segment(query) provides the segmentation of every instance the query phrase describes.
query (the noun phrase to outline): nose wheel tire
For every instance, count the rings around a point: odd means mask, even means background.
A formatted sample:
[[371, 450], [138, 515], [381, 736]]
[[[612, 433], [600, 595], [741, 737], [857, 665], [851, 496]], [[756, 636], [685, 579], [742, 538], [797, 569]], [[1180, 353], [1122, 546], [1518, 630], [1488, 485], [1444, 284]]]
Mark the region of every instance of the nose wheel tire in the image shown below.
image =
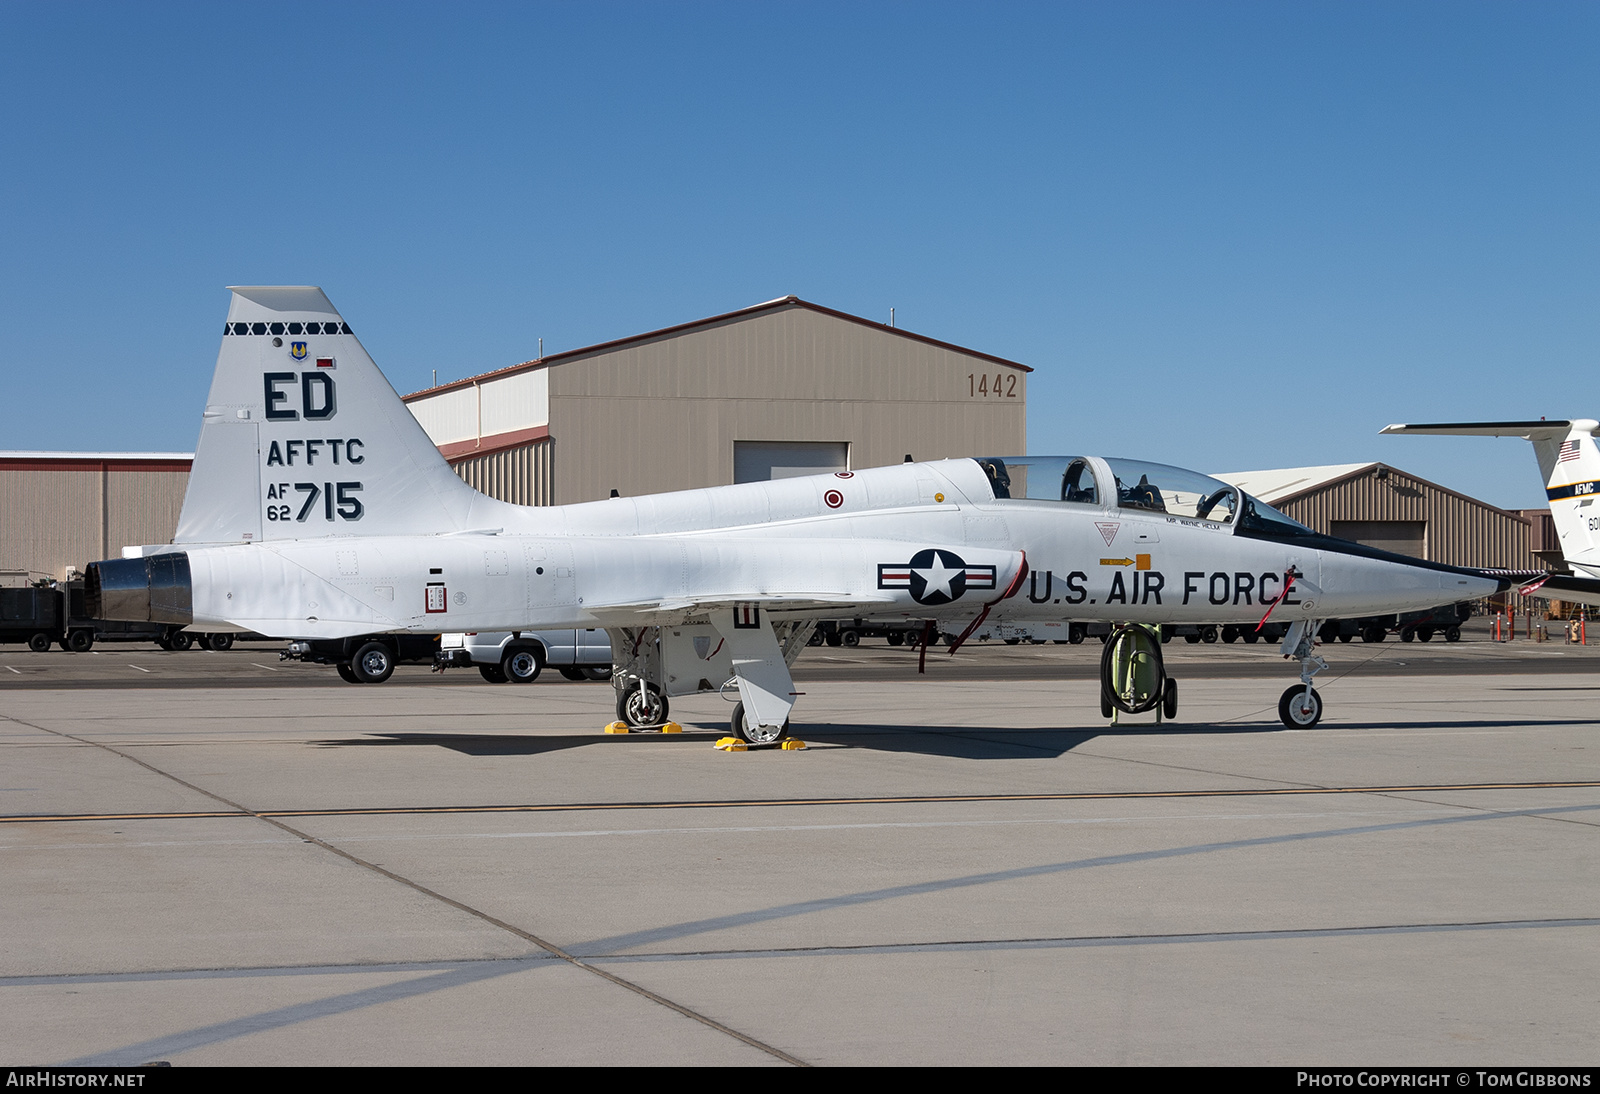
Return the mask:
[[1283, 693], [1278, 706], [1279, 718], [1285, 726], [1292, 729], [1310, 728], [1319, 722], [1323, 711], [1323, 704], [1321, 696], [1314, 688], [1308, 690], [1304, 684], [1293, 685]]
[[647, 692], [641, 693], [637, 681], [632, 681], [625, 691], [619, 691], [616, 706], [617, 718], [632, 727], [639, 728], [653, 727], [664, 723], [667, 719], [669, 708], [668, 700], [655, 685], [647, 685]]
[[382, 683], [391, 676], [395, 666], [394, 655], [387, 645], [375, 641], [366, 643], [357, 650], [351, 662], [352, 672], [361, 683]]
[[729, 724], [732, 732], [746, 742], [753, 744], [774, 744], [789, 735], [789, 723], [787, 719], [782, 727], [758, 726], [751, 726], [746, 716], [744, 704], [740, 702], [735, 707]]

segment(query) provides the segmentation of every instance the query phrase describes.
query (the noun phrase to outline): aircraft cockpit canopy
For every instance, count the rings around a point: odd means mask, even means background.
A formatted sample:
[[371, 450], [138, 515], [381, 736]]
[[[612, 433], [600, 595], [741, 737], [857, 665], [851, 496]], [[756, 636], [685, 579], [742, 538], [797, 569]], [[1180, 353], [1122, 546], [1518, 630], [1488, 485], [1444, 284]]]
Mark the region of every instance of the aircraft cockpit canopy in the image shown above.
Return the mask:
[[[1253, 497], [1220, 480], [1183, 468], [1123, 458], [1092, 459], [1080, 457], [979, 458], [979, 462], [997, 499], [1026, 499], [1139, 511], [1229, 526], [1257, 534], [1282, 537], [1314, 534], [1311, 530]], [[1108, 468], [1111, 481], [1102, 481]]]

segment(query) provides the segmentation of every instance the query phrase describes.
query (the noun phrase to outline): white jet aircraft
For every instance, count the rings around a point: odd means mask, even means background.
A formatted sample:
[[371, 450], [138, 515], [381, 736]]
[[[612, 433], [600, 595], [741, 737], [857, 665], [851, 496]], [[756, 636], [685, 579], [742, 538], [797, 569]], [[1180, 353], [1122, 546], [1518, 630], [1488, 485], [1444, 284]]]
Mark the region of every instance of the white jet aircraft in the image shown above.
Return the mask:
[[1388, 426], [1380, 433], [1446, 436], [1518, 437], [1532, 442], [1565, 561], [1584, 577], [1552, 576], [1528, 585], [1530, 591], [1536, 586], [1546, 596], [1586, 604], [1600, 604], [1600, 551], [1600, 451], [1593, 436], [1600, 430], [1600, 422], [1592, 419], [1556, 420], [1464, 423], [1397, 424]]
[[[737, 687], [732, 729], [751, 742], [772, 743], [785, 735], [796, 692], [789, 672], [819, 617], [866, 616], [977, 625], [988, 615], [999, 621], [1103, 620], [1126, 624], [1255, 624], [1267, 617], [1291, 624], [1281, 650], [1301, 663], [1301, 682], [1284, 693], [1279, 713], [1288, 726], [1313, 726], [1323, 710], [1310, 679], [1326, 664], [1313, 651], [1320, 620], [1425, 609], [1504, 590], [1505, 578], [1386, 553], [1315, 533], [1240, 490], [1204, 475], [1158, 464], [1090, 456], [949, 460], [552, 507], [520, 507], [477, 493], [454, 473], [319, 288], [309, 287], [235, 287], [174, 544], [134, 549], [87, 569], [91, 614], [108, 619], [159, 620], [211, 631], [236, 630], [341, 647], [358, 679], [380, 679], [393, 663], [394, 635], [605, 627], [613, 644], [619, 717], [637, 726], [664, 722], [670, 696]], [[1159, 701], [1174, 714], [1177, 694], [1169, 680]], [[1102, 712], [1109, 706], [1103, 661]]]

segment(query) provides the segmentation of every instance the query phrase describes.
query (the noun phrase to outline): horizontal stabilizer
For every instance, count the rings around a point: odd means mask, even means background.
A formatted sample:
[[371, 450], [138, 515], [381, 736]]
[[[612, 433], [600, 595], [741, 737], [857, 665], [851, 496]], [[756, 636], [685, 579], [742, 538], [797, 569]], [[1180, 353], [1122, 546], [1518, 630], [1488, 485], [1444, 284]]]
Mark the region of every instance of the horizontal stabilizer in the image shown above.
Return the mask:
[[1537, 585], [1534, 595], [1553, 600], [1589, 605], [1600, 606], [1600, 579], [1587, 577], [1567, 576], [1552, 576]]

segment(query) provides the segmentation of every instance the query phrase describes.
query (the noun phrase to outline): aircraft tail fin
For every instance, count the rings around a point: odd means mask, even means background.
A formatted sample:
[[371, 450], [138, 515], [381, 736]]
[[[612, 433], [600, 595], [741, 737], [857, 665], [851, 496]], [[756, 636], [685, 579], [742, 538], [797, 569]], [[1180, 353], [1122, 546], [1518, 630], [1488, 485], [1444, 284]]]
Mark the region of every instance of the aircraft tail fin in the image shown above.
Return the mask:
[[485, 523], [484, 509], [500, 505], [468, 487], [452, 470], [323, 292], [317, 287], [235, 287], [174, 543], [236, 543], [337, 536], [417, 535], [460, 531]]
[[1388, 434], [1521, 437], [1533, 444], [1564, 556], [1569, 564], [1591, 572], [1600, 572], [1600, 450], [1593, 435], [1600, 429], [1600, 421], [1590, 419], [1390, 425], [1380, 432]]

